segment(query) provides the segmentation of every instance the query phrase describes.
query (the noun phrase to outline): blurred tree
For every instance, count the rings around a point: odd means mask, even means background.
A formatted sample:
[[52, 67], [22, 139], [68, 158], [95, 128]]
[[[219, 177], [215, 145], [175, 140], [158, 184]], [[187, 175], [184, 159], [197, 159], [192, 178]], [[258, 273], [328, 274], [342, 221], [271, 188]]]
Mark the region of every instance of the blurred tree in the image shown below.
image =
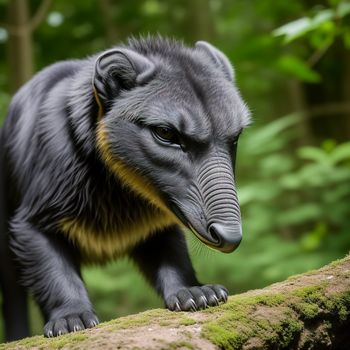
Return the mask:
[[[319, 142], [326, 137], [333, 137], [343, 142], [350, 138], [350, 101], [350, 61], [349, 57], [350, 38], [350, 2], [342, 0], [314, 0], [309, 2], [310, 7], [303, 16], [290, 22], [275, 30], [275, 35], [282, 36], [290, 54], [279, 61], [280, 67], [291, 74], [296, 76], [302, 84], [298, 83], [298, 95], [301, 102], [300, 110], [305, 111], [307, 117], [304, 122], [312, 132], [308, 135]], [[316, 109], [317, 113], [313, 113]]]
[[115, 9], [115, 5], [113, 1], [114, 0], [100, 0], [98, 3], [100, 8], [102, 17], [106, 20], [104, 22], [106, 33], [106, 39], [108, 44], [111, 45], [115, 44], [118, 40], [118, 32], [116, 24], [115, 15], [114, 17]]
[[215, 37], [215, 25], [213, 19], [213, 13], [210, 4], [210, 0], [194, 0], [187, 2], [188, 10], [188, 38], [193, 42], [198, 40], [202, 40], [213, 41]]
[[10, 85], [13, 92], [15, 91], [28, 80], [30, 79], [34, 72], [34, 61], [33, 52], [32, 33], [44, 19], [52, 0], [43, 0], [36, 12], [33, 16], [30, 15], [29, 0], [13, 0], [8, 2], [7, 9], [7, 22], [1, 25], [3, 27], [7, 29], [9, 35], [8, 46], [8, 62], [11, 79]]

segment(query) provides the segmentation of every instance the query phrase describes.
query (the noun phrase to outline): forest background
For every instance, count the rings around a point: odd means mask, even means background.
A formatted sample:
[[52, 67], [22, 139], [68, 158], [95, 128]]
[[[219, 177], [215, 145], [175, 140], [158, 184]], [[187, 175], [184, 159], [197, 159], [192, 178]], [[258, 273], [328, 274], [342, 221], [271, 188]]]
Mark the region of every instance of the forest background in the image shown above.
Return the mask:
[[[81, 58], [112, 46], [132, 35], [160, 34], [180, 39], [192, 46], [196, 40], [207, 40], [225, 52], [235, 67], [237, 84], [253, 115], [254, 123], [240, 138], [236, 173], [238, 192], [242, 210], [244, 238], [240, 248], [232, 254], [226, 255], [210, 251], [188, 234], [191, 255], [200, 280], [225, 284], [229, 289], [231, 294], [262, 287], [291, 275], [319, 267], [348, 253], [350, 243], [350, 2], [342, 0], [296, 0], [292, 1], [260, 0], [95, 0], [91, 1], [77, 0], [0, 0], [0, 124], [4, 119], [12, 94], [38, 70], [57, 61], [72, 58]], [[101, 321], [163, 305], [161, 301], [130, 262], [123, 260], [106, 266], [84, 268], [83, 274], [94, 305]], [[37, 307], [31, 303], [32, 334], [42, 334], [42, 320]]]

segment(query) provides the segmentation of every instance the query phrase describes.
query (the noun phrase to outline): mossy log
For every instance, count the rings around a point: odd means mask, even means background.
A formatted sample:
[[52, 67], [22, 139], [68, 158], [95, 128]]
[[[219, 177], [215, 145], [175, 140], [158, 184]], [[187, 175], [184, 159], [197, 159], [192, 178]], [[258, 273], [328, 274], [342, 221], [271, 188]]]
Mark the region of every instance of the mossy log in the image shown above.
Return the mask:
[[0, 349], [168, 349], [326, 349], [350, 349], [350, 257], [346, 257], [319, 270], [292, 277], [283, 282], [274, 284], [266, 288], [230, 297], [227, 304], [194, 313], [177, 313], [164, 310], [154, 310], [118, 319], [102, 324], [95, 328], [46, 340], [42, 335], [11, 343], [0, 345]]

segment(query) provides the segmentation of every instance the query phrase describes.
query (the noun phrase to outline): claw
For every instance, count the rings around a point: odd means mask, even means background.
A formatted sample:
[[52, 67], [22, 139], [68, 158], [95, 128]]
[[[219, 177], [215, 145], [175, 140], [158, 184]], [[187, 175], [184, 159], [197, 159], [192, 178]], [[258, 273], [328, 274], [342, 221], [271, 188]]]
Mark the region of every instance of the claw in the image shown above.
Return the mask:
[[220, 305], [219, 304], [219, 300], [216, 296], [215, 294], [213, 297], [213, 298], [215, 302], [216, 306]]
[[221, 299], [226, 303], [228, 298], [227, 294], [223, 291], [220, 292], [221, 296]]
[[204, 308], [203, 306], [204, 309], [208, 307], [208, 303], [206, 297], [204, 296], [199, 297], [202, 299], [204, 303]]
[[191, 311], [195, 312], [196, 310], [197, 312], [197, 307], [195, 302], [192, 298], [190, 299], [191, 309], [190, 307]]
[[181, 308], [178, 302], [176, 302], [175, 307], [175, 311], [181, 311]]
[[53, 333], [51, 329], [47, 334], [47, 336], [51, 338], [52, 336], [53, 338]]
[[76, 332], [81, 330], [81, 327], [77, 325], [76, 324], [73, 328], [73, 332]]

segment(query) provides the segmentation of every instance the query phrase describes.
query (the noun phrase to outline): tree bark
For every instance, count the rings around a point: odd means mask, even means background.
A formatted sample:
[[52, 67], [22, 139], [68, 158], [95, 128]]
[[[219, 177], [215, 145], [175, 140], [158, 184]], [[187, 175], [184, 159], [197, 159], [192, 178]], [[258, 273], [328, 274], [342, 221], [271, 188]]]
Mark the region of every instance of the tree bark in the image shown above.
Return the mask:
[[10, 71], [11, 90], [15, 91], [28, 80], [30, 79], [34, 71], [32, 41], [31, 30], [27, 29], [30, 17], [27, 0], [10, 0], [8, 7], [8, 24], [10, 28], [9, 32], [8, 51], [8, 59]]
[[34, 63], [33, 48], [32, 33], [40, 24], [44, 19], [51, 5], [51, 0], [42, 0], [34, 15], [30, 16], [29, 1], [27, 0], [11, 0], [8, 5], [7, 14], [7, 23], [2, 24], [7, 30], [9, 34], [7, 58], [10, 72], [9, 73], [11, 85], [10, 88], [13, 93], [27, 81], [31, 78], [34, 72]]
[[213, 15], [211, 9], [209, 0], [192, 0], [187, 2], [189, 18], [188, 19], [188, 35], [192, 41], [203, 40], [211, 41], [215, 40], [215, 28], [213, 19]]
[[275, 284], [263, 289], [250, 291], [246, 293], [230, 297], [227, 304], [194, 313], [177, 313], [159, 309], [121, 318], [102, 324], [96, 328], [51, 339], [38, 336], [11, 343], [0, 345], [0, 349], [37, 349], [42, 348], [59, 349], [94, 349], [98, 348], [109, 349], [242, 349], [246, 350], [269, 349], [331, 349], [344, 350], [350, 348], [350, 256], [320, 269], [290, 278], [283, 282]]
[[112, 45], [117, 43], [118, 39], [118, 32], [116, 26], [116, 21], [114, 17], [114, 7], [115, 5], [113, 1], [109, 0], [99, 0], [98, 2], [100, 9], [102, 15], [104, 19], [103, 23], [104, 23], [106, 34], [106, 38], [108, 45]]

